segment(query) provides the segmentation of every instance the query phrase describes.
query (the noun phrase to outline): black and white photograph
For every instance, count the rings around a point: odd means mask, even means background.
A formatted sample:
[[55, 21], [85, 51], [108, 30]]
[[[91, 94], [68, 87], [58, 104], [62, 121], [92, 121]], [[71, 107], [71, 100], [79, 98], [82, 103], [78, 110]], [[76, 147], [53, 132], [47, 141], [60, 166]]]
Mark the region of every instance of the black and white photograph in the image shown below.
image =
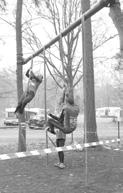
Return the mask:
[[0, 193], [123, 193], [123, 0], [0, 0]]

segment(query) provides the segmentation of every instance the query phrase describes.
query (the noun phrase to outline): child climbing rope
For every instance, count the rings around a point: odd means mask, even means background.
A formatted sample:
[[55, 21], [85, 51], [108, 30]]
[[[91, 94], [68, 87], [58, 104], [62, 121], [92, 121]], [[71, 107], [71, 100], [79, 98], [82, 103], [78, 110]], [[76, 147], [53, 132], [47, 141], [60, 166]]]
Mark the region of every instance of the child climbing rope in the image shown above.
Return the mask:
[[20, 100], [18, 103], [17, 107], [16, 108], [15, 113], [18, 117], [18, 115], [23, 113], [24, 109], [27, 104], [28, 103], [33, 99], [35, 95], [37, 90], [43, 79], [43, 76], [41, 74], [37, 74], [33, 72], [31, 68], [27, 70], [26, 75], [29, 79], [28, 82], [27, 87]]
[[53, 118], [49, 118], [47, 123], [47, 127], [49, 127], [48, 129], [51, 133], [55, 133], [54, 128], [56, 128], [60, 130], [64, 133], [67, 134], [71, 133], [76, 129], [77, 123], [77, 117], [79, 113], [79, 108], [78, 106], [74, 104], [74, 101], [70, 93], [70, 90], [67, 90], [66, 87], [64, 92], [63, 92], [65, 100], [65, 104], [64, 102], [62, 106], [62, 111], [60, 116], [59, 118], [52, 115], [53, 114], [48, 114]]

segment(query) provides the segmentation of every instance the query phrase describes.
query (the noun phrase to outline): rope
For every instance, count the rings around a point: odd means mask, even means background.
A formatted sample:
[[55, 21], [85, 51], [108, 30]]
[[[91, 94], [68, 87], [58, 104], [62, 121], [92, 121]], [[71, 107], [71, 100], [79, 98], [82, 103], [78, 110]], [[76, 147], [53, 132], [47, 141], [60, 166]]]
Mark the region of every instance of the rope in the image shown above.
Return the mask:
[[54, 147], [56, 147], [56, 145], [50, 137], [48, 135], [49, 140], [50, 140]]
[[62, 32], [60, 32], [60, 54], [62, 63], [63, 71], [63, 76], [65, 76], [65, 69], [63, 57], [64, 53], [63, 55], [63, 45], [62, 36]]
[[[49, 146], [48, 145], [48, 131], [46, 129], [46, 148], [47, 150]], [[47, 157], [47, 166], [48, 164], [48, 152], [47, 155], [46, 159]]]
[[33, 58], [31, 61], [31, 70], [33, 67]]
[[[32, 58], [31, 63], [30, 70], [34, 69], [33, 68], [33, 60]], [[29, 75], [28, 84], [27, 83], [27, 88], [29, 88], [30, 77], [30, 73]], [[27, 107], [30, 108], [30, 103], [29, 104], [28, 102]], [[29, 113], [28, 111], [27, 116], [29, 119]]]
[[[61, 60], [62, 60], [62, 65], [63, 65], [63, 76], [65, 78], [65, 66], [64, 66], [64, 60], [63, 60], [63, 56], [65, 55], [63, 54], [63, 41], [62, 41], [62, 32], [60, 32], [60, 48], [62, 49], [60, 51], [61, 52]], [[71, 133], [71, 143], [73, 143], [73, 132]], [[64, 81], [65, 81], [65, 80]], [[66, 82], [65, 82], [66, 83]]]
[[43, 52], [44, 60], [44, 102], [45, 116], [45, 122], [47, 122], [47, 103], [46, 98], [47, 98], [46, 85], [47, 87], [46, 82], [46, 60], [45, 51], [45, 47]]
[[[45, 46], [43, 51], [44, 63], [44, 102], [45, 116], [45, 125], [47, 121], [47, 104], [46, 97], [47, 99], [46, 85], [46, 61], [45, 50]], [[46, 148], [48, 148], [48, 134], [46, 131]], [[47, 166], [48, 164], [48, 153], [47, 155]]]
[[[31, 65], [30, 70], [34, 69], [33, 68], [33, 58], [31, 61]], [[29, 73], [29, 76], [27, 88], [29, 87], [30, 75]]]

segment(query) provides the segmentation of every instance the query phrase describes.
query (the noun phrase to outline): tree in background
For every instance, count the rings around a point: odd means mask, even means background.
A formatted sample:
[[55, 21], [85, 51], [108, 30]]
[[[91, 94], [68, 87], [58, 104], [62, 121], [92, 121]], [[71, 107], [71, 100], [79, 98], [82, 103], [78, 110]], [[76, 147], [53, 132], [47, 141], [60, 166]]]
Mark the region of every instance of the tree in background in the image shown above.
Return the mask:
[[5, 11], [6, 3], [6, 1], [4, 0], [0, 0], [0, 9]]
[[[95, 112], [95, 100], [94, 81], [94, 74], [93, 57], [93, 53], [92, 36], [91, 23], [91, 19], [89, 18], [88, 20], [84, 22], [83, 27], [84, 27], [83, 32], [83, 38], [84, 54], [83, 73], [83, 78], [84, 96], [84, 120], [85, 134], [85, 138], [86, 142], [98, 141], [97, 130]], [[83, 12], [86, 12], [89, 8], [90, 10], [90, 1], [84, 0], [82, 0], [82, 8]]]
[[119, 83], [120, 91], [119, 89], [120, 105], [123, 110], [123, 11], [121, 10], [120, 1], [118, 0], [113, 0], [110, 4], [110, 16], [118, 32], [119, 38], [120, 47], [120, 51], [118, 55], [119, 64], [118, 67], [120, 78], [119, 76], [120, 80], [119, 78], [120, 84]]
[[[16, 46], [17, 62], [17, 91], [18, 101], [19, 101], [23, 93], [23, 65], [22, 67], [23, 59], [22, 42], [22, 12], [23, 0], [17, 0], [16, 18]], [[20, 124], [19, 126], [19, 134], [18, 147], [18, 151], [26, 151], [26, 140], [25, 135], [26, 137], [26, 131], [23, 129], [22, 128]], [[23, 115], [19, 117], [19, 122], [24, 122], [25, 120], [24, 113]]]
[[[23, 0], [17, 0], [16, 17], [16, 40], [17, 62], [17, 89], [18, 101], [19, 101], [23, 93], [23, 64], [22, 66], [23, 62], [23, 53], [22, 36], [22, 16], [23, 4]], [[18, 151], [26, 151], [26, 133], [25, 129], [21, 129], [23, 128], [19, 125], [19, 138], [18, 147]], [[20, 122], [25, 122], [25, 117], [23, 113], [22, 116], [19, 117], [20, 121], [19, 119]], [[35, 0], [36, 6], [38, 2], [38, 1], [39, 0]]]

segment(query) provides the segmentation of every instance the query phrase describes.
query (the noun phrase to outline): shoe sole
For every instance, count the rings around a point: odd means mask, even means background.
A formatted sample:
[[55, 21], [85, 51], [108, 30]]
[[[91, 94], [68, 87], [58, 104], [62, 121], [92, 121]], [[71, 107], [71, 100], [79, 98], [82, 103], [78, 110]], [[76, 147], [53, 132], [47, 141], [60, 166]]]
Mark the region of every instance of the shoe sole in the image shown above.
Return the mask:
[[66, 167], [62, 167], [58, 166], [58, 168], [63, 169]]

